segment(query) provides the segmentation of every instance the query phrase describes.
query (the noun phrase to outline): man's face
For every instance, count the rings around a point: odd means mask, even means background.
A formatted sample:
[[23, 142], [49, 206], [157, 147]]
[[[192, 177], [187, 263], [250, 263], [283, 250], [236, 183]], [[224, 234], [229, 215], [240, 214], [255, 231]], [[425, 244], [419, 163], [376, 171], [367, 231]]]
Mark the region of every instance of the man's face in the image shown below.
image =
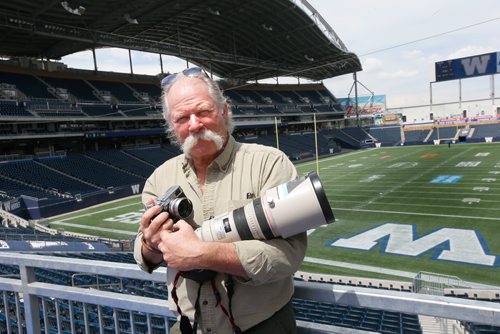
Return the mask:
[[227, 107], [222, 114], [209, 94], [205, 83], [196, 78], [179, 78], [171, 88], [166, 98], [170, 109], [170, 117], [176, 137], [185, 153], [194, 158], [200, 158], [206, 156], [216, 155], [220, 150], [227, 137], [227, 129], [226, 125]]

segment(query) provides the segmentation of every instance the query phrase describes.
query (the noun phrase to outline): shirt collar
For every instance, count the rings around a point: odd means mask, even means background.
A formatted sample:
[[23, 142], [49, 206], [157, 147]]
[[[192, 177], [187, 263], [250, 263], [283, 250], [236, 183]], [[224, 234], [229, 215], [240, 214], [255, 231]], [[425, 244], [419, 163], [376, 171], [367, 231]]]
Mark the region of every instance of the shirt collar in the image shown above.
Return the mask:
[[222, 172], [226, 171], [228, 167], [230, 162], [232, 161], [233, 153], [236, 143], [234, 137], [229, 134], [228, 135], [228, 140], [223, 150], [216, 158], [213, 162], [212, 165], [217, 165]]

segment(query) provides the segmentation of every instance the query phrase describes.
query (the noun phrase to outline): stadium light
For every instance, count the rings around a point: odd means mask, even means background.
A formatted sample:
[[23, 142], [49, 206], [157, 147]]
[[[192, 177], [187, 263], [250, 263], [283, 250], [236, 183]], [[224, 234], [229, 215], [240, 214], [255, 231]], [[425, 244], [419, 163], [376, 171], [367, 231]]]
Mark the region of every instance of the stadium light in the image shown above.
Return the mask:
[[137, 19], [136, 18], [132, 18], [129, 13], [125, 13], [123, 16], [126, 21], [131, 24], [137, 24], [139, 23]]
[[304, 54], [304, 58], [309, 61], [312, 62], [315, 60], [315, 59], [307, 54]]
[[75, 8], [70, 7], [69, 3], [66, 1], [62, 1], [61, 4], [64, 9], [68, 12], [72, 14], [81, 16], [82, 15], [85, 13], [86, 8], [82, 6]]
[[220, 11], [216, 9], [212, 9], [211, 7], [208, 7], [208, 10], [210, 14], [214, 15], [219, 16], [221, 15]]
[[272, 29], [274, 28], [270, 25], [265, 24], [267, 23], [263, 23], [262, 26], [265, 30], [270, 31], [274, 30]]

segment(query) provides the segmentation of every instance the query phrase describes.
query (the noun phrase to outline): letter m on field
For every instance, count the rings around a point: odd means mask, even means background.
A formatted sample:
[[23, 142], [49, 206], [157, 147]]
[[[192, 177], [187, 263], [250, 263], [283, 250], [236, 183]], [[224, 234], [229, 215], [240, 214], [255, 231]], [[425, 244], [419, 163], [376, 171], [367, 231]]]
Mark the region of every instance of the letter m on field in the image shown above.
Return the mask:
[[416, 239], [415, 226], [409, 225], [387, 223], [348, 238], [341, 238], [331, 243], [330, 246], [362, 250], [370, 250], [379, 244], [381, 245], [381, 251], [385, 253], [418, 257], [430, 251], [435, 250], [435, 259], [449, 261], [474, 264], [488, 266], [495, 266], [496, 260], [496, 256], [488, 255], [485, 250], [484, 243], [476, 231], [472, 230], [448, 228], [442, 228], [420, 237]]

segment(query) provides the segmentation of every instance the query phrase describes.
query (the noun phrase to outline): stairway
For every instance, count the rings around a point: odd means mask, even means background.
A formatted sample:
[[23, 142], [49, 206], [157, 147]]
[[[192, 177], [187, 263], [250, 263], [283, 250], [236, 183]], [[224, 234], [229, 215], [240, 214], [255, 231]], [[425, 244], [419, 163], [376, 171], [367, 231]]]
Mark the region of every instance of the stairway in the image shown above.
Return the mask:
[[465, 329], [461, 327], [459, 322], [455, 320], [435, 317], [431, 316], [419, 315], [419, 320], [422, 330], [422, 334], [469, 334]]

